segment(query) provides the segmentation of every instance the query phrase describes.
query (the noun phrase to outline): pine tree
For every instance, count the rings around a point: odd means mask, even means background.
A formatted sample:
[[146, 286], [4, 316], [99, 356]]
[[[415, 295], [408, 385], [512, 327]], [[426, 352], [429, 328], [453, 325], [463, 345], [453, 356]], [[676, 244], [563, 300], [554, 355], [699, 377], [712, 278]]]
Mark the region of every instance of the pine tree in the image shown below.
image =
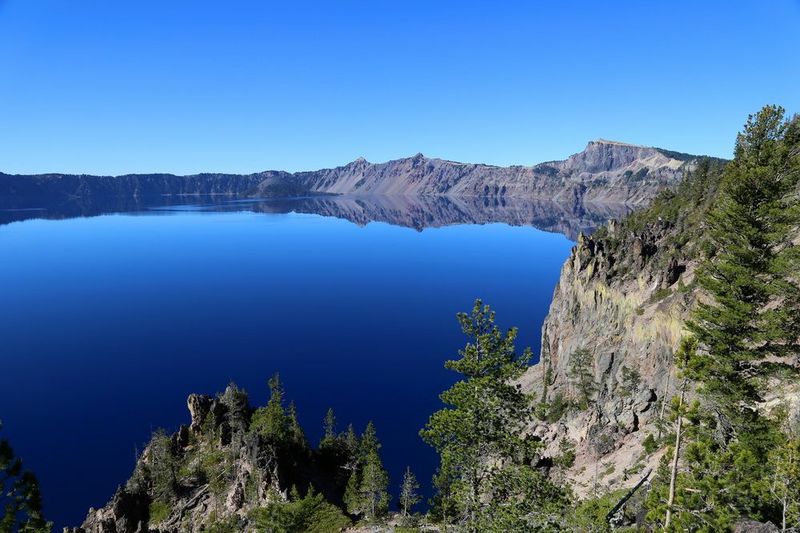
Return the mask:
[[402, 514], [407, 517], [412, 509], [421, 499], [418, 493], [420, 486], [415, 476], [408, 466], [405, 471], [402, 483], [400, 487], [399, 498]]
[[305, 436], [305, 434], [299, 422], [295, 402], [291, 401], [288, 408], [288, 430], [291, 442], [297, 447], [301, 449], [308, 449], [308, 442]]
[[445, 461], [443, 456], [442, 461], [436, 471], [432, 480], [435, 493], [429, 501], [431, 507], [429, 515], [436, 523], [449, 524], [455, 521], [457, 517], [457, 507], [454, 488], [458, 480], [452, 468]]
[[359, 491], [362, 504], [362, 508], [368, 521], [374, 521], [384, 515], [388, 509], [389, 497], [387, 490], [388, 484], [388, 475], [383, 465], [377, 450], [372, 450], [367, 455], [361, 471], [361, 477]]
[[359, 442], [359, 448], [362, 459], [365, 459], [367, 455], [373, 452], [376, 452], [380, 449], [381, 445], [377, 437], [377, 433], [373, 422], [369, 420], [362, 435]]
[[502, 509], [515, 512], [510, 503], [519, 499], [527, 484], [522, 482], [525, 476], [517, 477], [509, 474], [532, 456], [533, 442], [524, 438], [523, 432], [531, 418], [531, 398], [514, 383], [525, 371], [531, 355], [529, 348], [518, 356], [515, 350], [516, 328], [503, 334], [496, 325], [494, 313], [478, 299], [470, 314], [459, 313], [458, 320], [469, 341], [460, 354], [460, 359], [447, 361], [445, 367], [465, 376], [440, 396], [447, 407], [434, 413], [421, 433], [422, 438], [436, 449], [440, 456], [440, 468], [437, 486], [439, 511], [446, 520], [449, 513], [440, 507], [453, 503], [466, 530], [474, 532], [487, 527], [486, 523], [495, 511]]
[[[783, 108], [768, 106], [749, 118], [743, 131], [737, 138], [734, 160], [726, 167], [717, 204], [710, 214], [708, 233], [713, 255], [698, 272], [699, 285], [712, 299], [699, 303], [689, 327], [704, 348], [692, 362], [693, 378], [701, 383], [704, 395], [716, 405], [732, 424], [739, 426], [755, 423], [754, 405], [761, 400], [759, 379], [775, 368], [775, 364], [760, 364], [768, 357], [798, 353], [797, 324], [785, 319], [796, 316], [797, 284], [786, 265], [793, 264], [794, 248], [785, 246], [790, 225], [797, 223], [797, 199], [791, 195], [800, 180], [798, 120], [785, 121]], [[774, 302], [781, 295], [790, 299], [775, 308]]]
[[797, 322], [797, 282], [787, 265], [796, 264], [796, 248], [788, 245], [789, 229], [798, 223], [796, 190], [800, 176], [800, 124], [796, 118], [785, 122], [782, 108], [769, 106], [749, 118], [737, 140], [734, 160], [725, 169], [716, 202], [707, 218], [708, 258], [698, 271], [697, 281], [704, 292], [688, 326], [698, 343], [681, 372], [697, 384], [700, 400], [684, 411], [683, 402], [678, 402], [676, 436], [669, 464], [665, 459], [654, 481], [650, 499], [650, 517], [656, 521], [667, 519], [670, 530], [729, 530], [740, 517], [780, 521], [781, 504], [773, 495], [781, 492], [772, 481], [780, 467], [771, 453], [784, 439], [778, 424], [764, 414], [760, 406], [764, 397], [766, 378], [791, 370], [789, 355], [798, 355]]
[[781, 519], [781, 530], [785, 531], [789, 528], [800, 529], [800, 438], [790, 434], [785, 440], [770, 453], [769, 460], [769, 470], [773, 473], [770, 477], [769, 489], [772, 496], [779, 506]]
[[353, 515], [359, 516], [364, 514], [363, 501], [362, 502], [360, 491], [361, 479], [359, 470], [353, 470], [349, 476], [343, 497], [343, 501], [347, 512]]
[[46, 533], [51, 531], [52, 525], [45, 520], [42, 513], [42, 499], [37, 478], [30, 472], [24, 470], [21, 460], [16, 456], [7, 439], [0, 439], [0, 532], [7, 533], [14, 531], [37, 533]]
[[336, 440], [336, 417], [333, 408], [329, 408], [326, 413], [323, 428], [324, 433], [319, 445], [320, 449], [334, 445]]
[[353, 425], [349, 424], [346, 430], [341, 438], [346, 456], [344, 468], [352, 473], [356, 471], [360, 463], [360, 442], [358, 437], [355, 432]]
[[594, 359], [591, 353], [586, 348], [581, 348], [574, 351], [571, 356], [569, 362], [568, 375], [571, 385], [577, 389], [579, 396], [579, 405], [581, 409], [586, 409], [593, 398], [597, 388], [594, 375]]
[[148, 460], [147, 464], [149, 468], [148, 474], [152, 485], [152, 490], [157, 500], [164, 502], [170, 502], [175, 495], [178, 488], [177, 475], [178, 467], [171, 438], [163, 429], [157, 429], [153, 434], [148, 449]]
[[290, 440], [290, 420], [283, 405], [285, 393], [278, 372], [268, 382], [270, 397], [266, 406], [256, 409], [252, 417], [250, 428], [268, 442], [280, 446], [288, 444]]
[[344, 496], [344, 501], [348, 511], [352, 514], [363, 516], [369, 521], [373, 521], [383, 516], [388, 508], [389, 496], [387, 491], [388, 483], [388, 476], [381, 461], [379, 451], [381, 445], [374, 424], [369, 421], [360, 439], [356, 439], [351, 425], [346, 433], [341, 436], [339, 440], [346, 448], [351, 449], [350, 455], [351, 459], [344, 466], [351, 471], [347, 484]]
[[[669, 489], [666, 507], [664, 526], [665, 529], [669, 529], [675, 500], [677, 478], [683, 435], [683, 422], [686, 410], [685, 400], [688, 383], [688, 378], [683, 376], [680, 390], [680, 394], [676, 402], [674, 402], [674, 412], [676, 421], [675, 426], [675, 440], [673, 446], [673, 454], [670, 469], [670, 476]], [[681, 346], [675, 359], [680, 368], [684, 368], [696, 353], [697, 343], [695, 339], [691, 337], [683, 340]]]

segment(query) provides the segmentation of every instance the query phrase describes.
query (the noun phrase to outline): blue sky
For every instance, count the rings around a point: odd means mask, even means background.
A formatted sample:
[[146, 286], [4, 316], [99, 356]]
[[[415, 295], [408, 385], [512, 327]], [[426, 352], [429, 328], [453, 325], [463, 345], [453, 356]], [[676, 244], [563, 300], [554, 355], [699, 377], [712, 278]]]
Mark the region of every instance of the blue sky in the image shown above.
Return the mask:
[[768, 102], [781, 104], [792, 112], [800, 111], [800, 1], [628, 1], [590, 2], [350, 1], [304, 2], [166, 0], [0, 0], [0, 171], [15, 173], [58, 172], [98, 173], [298, 170], [340, 165], [361, 155], [374, 162], [420, 153], [454, 160], [500, 164], [529, 164], [563, 157], [582, 149], [587, 141], [598, 137], [726, 157], [746, 116]]

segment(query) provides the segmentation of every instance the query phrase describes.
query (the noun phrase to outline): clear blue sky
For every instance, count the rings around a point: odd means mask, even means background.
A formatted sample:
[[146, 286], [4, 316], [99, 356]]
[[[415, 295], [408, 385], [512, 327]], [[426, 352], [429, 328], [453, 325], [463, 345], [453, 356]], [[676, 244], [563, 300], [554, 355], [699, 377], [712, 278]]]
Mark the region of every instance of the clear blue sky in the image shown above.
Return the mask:
[[474, 163], [525, 164], [566, 157], [597, 137], [720, 156], [730, 156], [734, 137], [748, 114], [769, 102], [800, 112], [800, 0], [551, 2], [389, 1], [270, 2], [177, 0], [0, 0], [0, 172], [25, 173], [56, 171], [93, 173], [294, 170], [334, 166], [361, 156], [376, 162], [418, 153]]

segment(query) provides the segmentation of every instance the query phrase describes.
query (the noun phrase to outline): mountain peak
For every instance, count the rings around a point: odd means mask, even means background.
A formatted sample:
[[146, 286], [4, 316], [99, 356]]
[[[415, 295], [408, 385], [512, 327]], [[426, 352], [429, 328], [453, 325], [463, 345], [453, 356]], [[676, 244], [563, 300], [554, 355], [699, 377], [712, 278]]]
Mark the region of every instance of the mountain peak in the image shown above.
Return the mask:
[[645, 146], [628, 143], [600, 138], [589, 142], [587, 147], [596, 144], [609, 145], [629, 147], [642, 148], [646, 148]]

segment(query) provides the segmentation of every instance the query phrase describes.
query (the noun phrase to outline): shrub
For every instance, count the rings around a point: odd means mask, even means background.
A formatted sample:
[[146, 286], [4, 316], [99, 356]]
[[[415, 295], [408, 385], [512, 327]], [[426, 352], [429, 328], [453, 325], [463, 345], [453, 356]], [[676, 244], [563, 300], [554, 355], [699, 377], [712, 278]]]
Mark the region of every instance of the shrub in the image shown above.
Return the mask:
[[644, 440], [642, 444], [646, 453], [649, 455], [658, 449], [658, 444], [652, 434], [648, 434], [648, 435]]
[[170, 511], [170, 505], [162, 501], [156, 500], [151, 503], [149, 507], [149, 520], [150, 524], [156, 524], [161, 522], [166, 519], [169, 515]]
[[315, 494], [310, 490], [306, 496], [298, 500], [284, 503], [272, 503], [263, 508], [255, 510], [250, 514], [259, 532], [264, 530], [278, 533], [298, 533], [302, 532], [315, 533], [326, 533], [338, 531], [351, 524], [350, 520], [335, 506], [325, 501], [321, 494]]

